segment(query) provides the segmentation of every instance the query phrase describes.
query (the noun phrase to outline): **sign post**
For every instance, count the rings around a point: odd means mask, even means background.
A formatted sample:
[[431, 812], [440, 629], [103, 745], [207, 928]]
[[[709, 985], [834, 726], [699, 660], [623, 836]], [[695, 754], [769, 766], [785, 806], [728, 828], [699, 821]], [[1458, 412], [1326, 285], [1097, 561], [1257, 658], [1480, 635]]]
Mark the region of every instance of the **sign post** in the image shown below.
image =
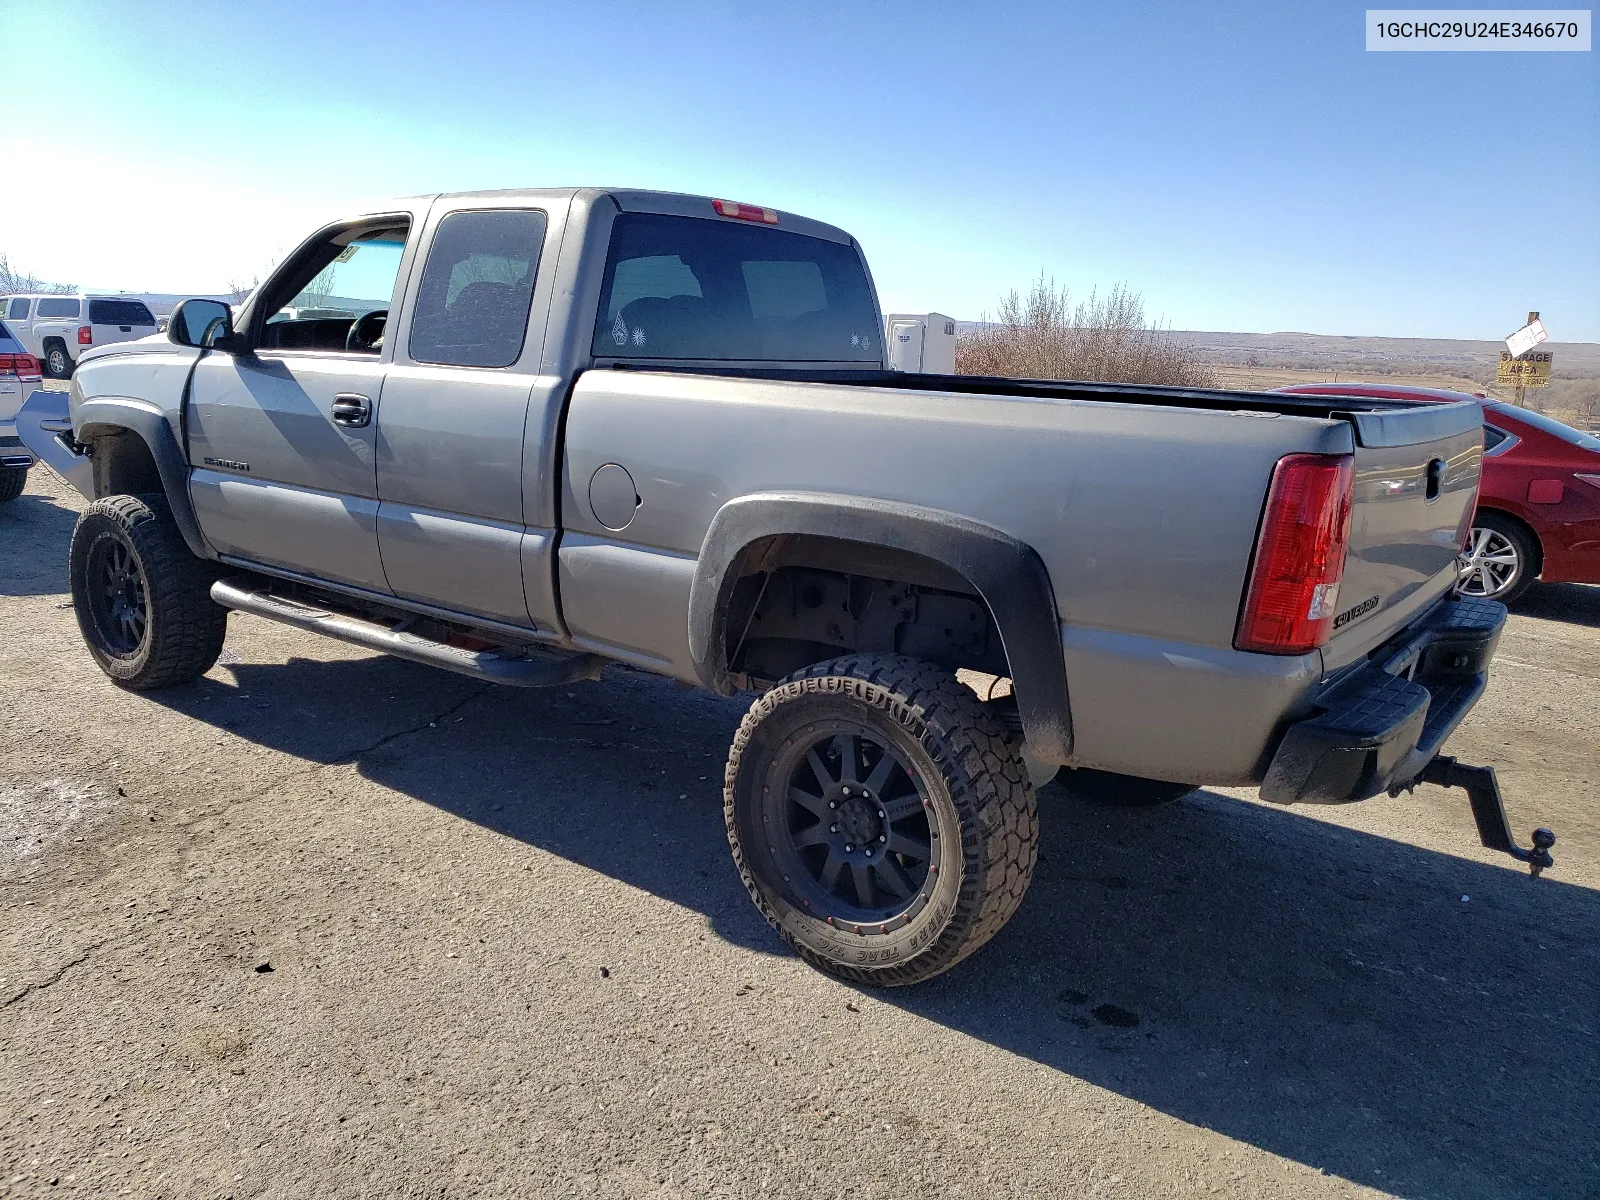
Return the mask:
[[1496, 385], [1515, 387], [1515, 404], [1524, 406], [1526, 388], [1548, 388], [1554, 356], [1548, 352], [1532, 353], [1534, 347], [1549, 338], [1537, 311], [1528, 314], [1526, 325], [1504, 339], [1508, 349], [1500, 354], [1496, 375]]

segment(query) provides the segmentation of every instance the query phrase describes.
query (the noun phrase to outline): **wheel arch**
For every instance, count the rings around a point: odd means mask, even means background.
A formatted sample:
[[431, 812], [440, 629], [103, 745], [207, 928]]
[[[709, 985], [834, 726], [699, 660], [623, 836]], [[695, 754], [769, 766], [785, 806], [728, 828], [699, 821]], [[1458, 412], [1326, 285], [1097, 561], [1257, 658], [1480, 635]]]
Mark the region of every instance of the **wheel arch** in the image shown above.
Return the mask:
[[1056, 604], [1047, 569], [1034, 548], [996, 528], [953, 513], [899, 502], [827, 493], [759, 493], [731, 500], [716, 513], [704, 538], [691, 589], [688, 620], [689, 647], [698, 677], [709, 690], [728, 695], [735, 689], [727, 654], [729, 613], [738, 580], [762, 571], [772, 549], [795, 537], [851, 542], [883, 557], [887, 566], [903, 569], [918, 561], [932, 565], [935, 585], [942, 579], [959, 579], [987, 606], [1010, 670], [1023, 730], [1035, 758], [1064, 763], [1072, 754], [1072, 725]]
[[159, 491], [165, 495], [176, 526], [190, 550], [199, 557], [215, 559], [216, 554], [201, 531], [188, 490], [188, 464], [167, 414], [145, 401], [118, 397], [98, 397], [81, 402], [75, 415], [75, 439], [91, 447], [90, 455], [93, 472], [94, 499], [110, 495]]

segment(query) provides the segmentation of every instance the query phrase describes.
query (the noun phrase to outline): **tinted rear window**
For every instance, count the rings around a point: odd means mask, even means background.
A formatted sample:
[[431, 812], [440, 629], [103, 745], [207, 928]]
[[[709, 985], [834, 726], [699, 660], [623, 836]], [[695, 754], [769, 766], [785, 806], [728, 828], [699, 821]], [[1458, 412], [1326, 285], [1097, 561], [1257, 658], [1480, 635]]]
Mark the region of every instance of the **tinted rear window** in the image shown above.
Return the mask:
[[42, 298], [38, 300], [35, 313], [36, 317], [78, 317], [80, 310], [79, 301], [75, 299]]
[[1593, 435], [1573, 428], [1547, 415], [1520, 408], [1506, 408], [1506, 415], [1575, 446], [1594, 451], [1600, 451], [1600, 439]]
[[597, 357], [652, 359], [881, 362], [882, 350], [876, 308], [861, 258], [852, 246], [787, 231], [717, 219], [633, 213], [619, 215], [614, 226], [593, 349]]
[[8, 353], [15, 354], [24, 352], [23, 347], [3, 322], [0, 322], [0, 353]]
[[89, 301], [89, 319], [92, 324], [123, 325], [155, 325], [155, 319], [146, 305], [141, 301], [95, 299]]

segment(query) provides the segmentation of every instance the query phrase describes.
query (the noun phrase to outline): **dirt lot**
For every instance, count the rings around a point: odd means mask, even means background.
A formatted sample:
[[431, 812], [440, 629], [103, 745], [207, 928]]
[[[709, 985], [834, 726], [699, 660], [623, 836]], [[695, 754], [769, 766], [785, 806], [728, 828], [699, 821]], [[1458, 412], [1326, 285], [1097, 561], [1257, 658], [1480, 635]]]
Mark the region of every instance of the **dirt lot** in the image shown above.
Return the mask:
[[0, 1195], [185, 1196], [1190, 1196], [1600, 1196], [1600, 588], [1538, 588], [1506, 633], [1490, 694], [1451, 743], [1455, 754], [1500, 765], [1519, 834], [1542, 822], [1560, 834], [1554, 875], [1538, 882], [1475, 845], [1463, 798], [1436, 790], [1334, 811], [1273, 810], [1239, 793], [1203, 792], [1165, 810], [1126, 814], [1091, 808], [1054, 785], [1042, 791], [1042, 863], [1020, 915], [984, 952], [930, 985], [864, 994], [801, 967], [755, 915], [727, 858], [718, 793], [723, 750], [742, 707], [630, 671], [548, 694], [496, 690], [235, 615], [225, 659], [199, 684], [152, 697], [119, 692], [90, 665], [65, 598], [64, 550], [77, 504], [42, 471], [23, 498], [0, 509], [0, 1166]]

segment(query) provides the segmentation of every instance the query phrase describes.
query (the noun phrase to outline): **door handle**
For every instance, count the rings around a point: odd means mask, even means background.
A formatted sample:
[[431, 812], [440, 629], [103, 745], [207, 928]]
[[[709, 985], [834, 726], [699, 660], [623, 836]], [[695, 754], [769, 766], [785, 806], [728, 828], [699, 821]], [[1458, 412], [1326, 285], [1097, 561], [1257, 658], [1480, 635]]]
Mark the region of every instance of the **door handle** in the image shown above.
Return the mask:
[[348, 427], [366, 427], [371, 421], [371, 401], [367, 396], [347, 393], [336, 395], [331, 407], [331, 415], [334, 423]]

